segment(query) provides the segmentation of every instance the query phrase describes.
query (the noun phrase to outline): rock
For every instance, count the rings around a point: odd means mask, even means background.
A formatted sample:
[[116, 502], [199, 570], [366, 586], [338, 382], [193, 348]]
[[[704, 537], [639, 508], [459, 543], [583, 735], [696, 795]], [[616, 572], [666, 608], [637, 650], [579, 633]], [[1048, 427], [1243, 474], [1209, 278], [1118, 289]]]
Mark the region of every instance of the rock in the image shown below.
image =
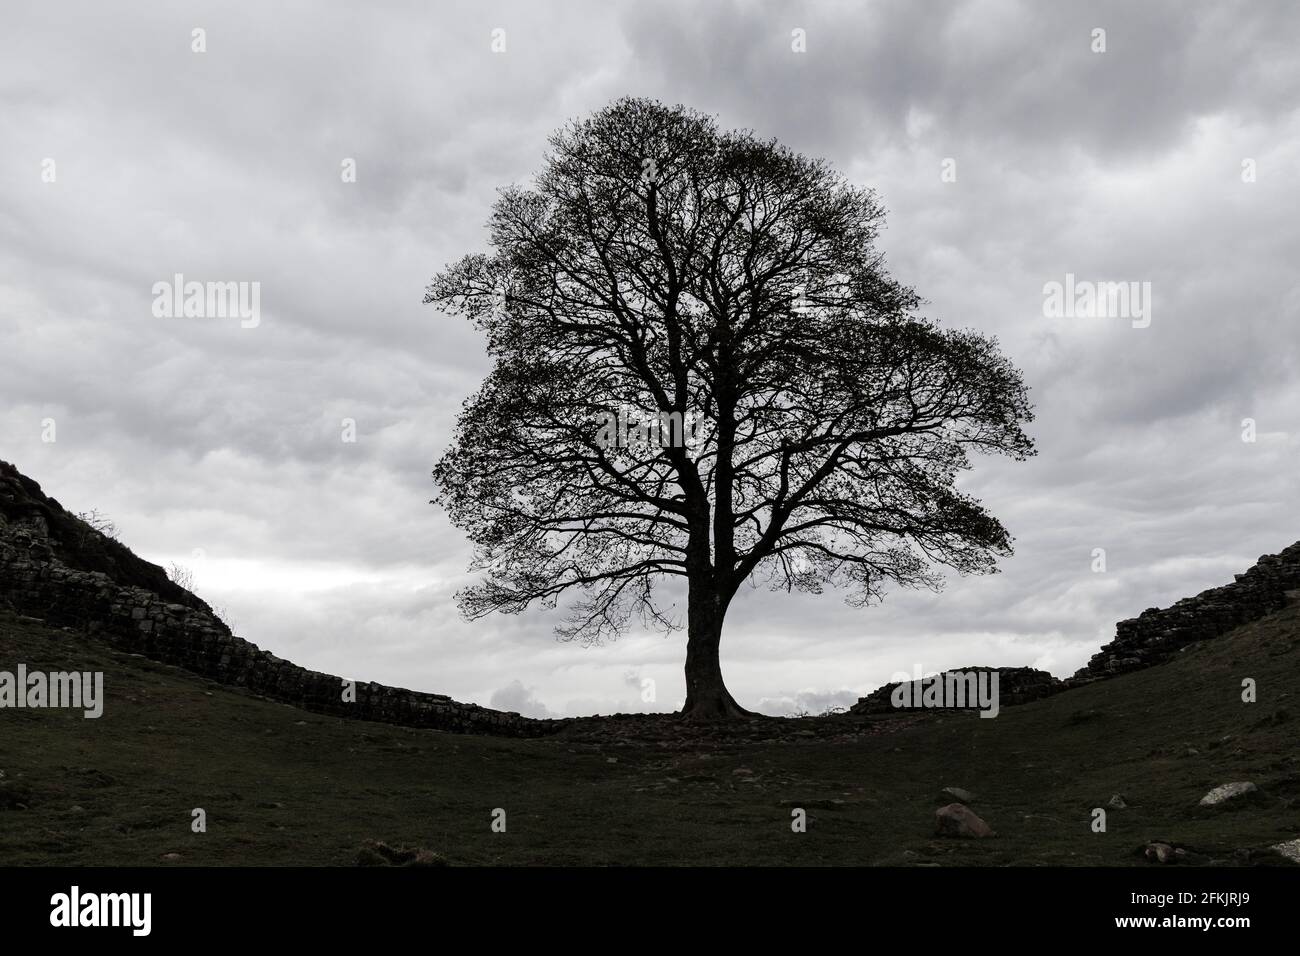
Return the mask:
[[1233, 801], [1238, 801], [1245, 797], [1255, 795], [1259, 793], [1257, 786], [1252, 782], [1232, 782], [1217, 786], [1200, 799], [1199, 805], [1207, 807], [1220, 806]]
[[1112, 796], [1106, 805], [1113, 809], [1127, 809], [1128, 805], [1122, 794], [1117, 793]]
[[1300, 839], [1295, 839], [1290, 841], [1278, 844], [1271, 847], [1271, 849], [1280, 855], [1289, 860], [1296, 863], [1300, 863]]
[[1145, 859], [1162, 864], [1179, 863], [1186, 854], [1184, 850], [1175, 848], [1169, 844], [1160, 842], [1153, 842], [1146, 845], [1144, 852]]
[[167, 861], [176, 861], [182, 859], [181, 854], [174, 852], [170, 852], [162, 855], [161, 859]]
[[962, 804], [972, 804], [975, 800], [975, 796], [968, 791], [958, 787], [945, 787], [940, 792], [939, 796], [940, 800], [949, 803], [955, 801]]
[[445, 866], [449, 865], [448, 861], [439, 854], [423, 848], [403, 847], [391, 847], [381, 841], [366, 841], [359, 851], [356, 860], [356, 865], [361, 866], [435, 867]]
[[988, 824], [962, 803], [953, 803], [935, 810], [936, 835], [945, 837], [978, 838], [993, 837], [997, 835]]

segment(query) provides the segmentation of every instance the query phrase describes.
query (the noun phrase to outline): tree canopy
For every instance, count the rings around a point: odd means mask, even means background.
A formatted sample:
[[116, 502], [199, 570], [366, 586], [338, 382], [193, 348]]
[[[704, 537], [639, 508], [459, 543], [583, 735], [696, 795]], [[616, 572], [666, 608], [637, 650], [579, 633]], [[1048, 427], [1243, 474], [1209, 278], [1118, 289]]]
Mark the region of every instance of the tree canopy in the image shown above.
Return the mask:
[[[877, 600], [886, 584], [939, 587], [939, 568], [989, 573], [1012, 546], [1005, 527], [955, 484], [976, 451], [1026, 458], [1034, 449], [1022, 426], [1032, 419], [1026, 386], [995, 340], [972, 331], [946, 329], [918, 313], [920, 298], [888, 275], [876, 244], [885, 214], [874, 191], [853, 185], [827, 165], [746, 131], [725, 131], [694, 110], [625, 98], [558, 131], [534, 183], [501, 189], [489, 221], [491, 253], [466, 256], [434, 277], [425, 301], [469, 318], [484, 332], [494, 368], [461, 413], [452, 445], [434, 468], [439, 503], [476, 546], [474, 568], [483, 578], [458, 596], [469, 617], [567, 601], [562, 636], [595, 642], [622, 632], [633, 620], [674, 627], [654, 585], [678, 576], [687, 590], [687, 712], [702, 717], [742, 715], [721, 680], [718, 649], [725, 612], [741, 584], [750, 579], [808, 593], [839, 587], [858, 605]], [[610, 441], [606, 424], [615, 413], [625, 422], [693, 421], [693, 433], [645, 427], [637, 441]]]

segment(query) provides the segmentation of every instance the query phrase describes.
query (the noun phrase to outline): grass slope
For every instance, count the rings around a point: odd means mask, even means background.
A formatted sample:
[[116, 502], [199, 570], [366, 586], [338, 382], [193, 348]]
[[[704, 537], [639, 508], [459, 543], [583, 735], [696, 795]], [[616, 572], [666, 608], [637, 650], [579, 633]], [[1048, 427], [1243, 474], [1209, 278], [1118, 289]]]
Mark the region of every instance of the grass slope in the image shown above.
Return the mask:
[[[318, 716], [254, 697], [65, 631], [0, 613], [0, 670], [104, 670], [107, 701], [103, 718], [90, 721], [66, 711], [0, 709], [0, 864], [152, 865], [351, 864], [366, 840], [429, 848], [455, 864], [1146, 865], [1133, 851], [1148, 840], [1174, 841], [1217, 860], [1300, 836], [1300, 720], [1296, 719], [1300, 648], [1300, 607], [1290, 609], [1190, 649], [1167, 664], [1003, 711], [995, 720], [948, 713], [913, 722], [884, 718], [880, 734], [847, 742], [804, 741], [683, 749], [551, 739], [524, 741], [454, 735]], [[974, 808], [1000, 835], [976, 842], [932, 837], [937, 792], [946, 785], [974, 791]], [[1203, 811], [1197, 801], [1211, 786], [1252, 779], [1268, 799], [1239, 809]], [[1090, 811], [1121, 792], [1132, 808], [1108, 811], [1107, 833], [1092, 833]], [[791, 833], [791, 807], [808, 809], [808, 833]], [[1259, 703], [1241, 703], [1241, 680], [1257, 681]], [[208, 832], [191, 833], [191, 809], [206, 809]], [[507, 833], [491, 833], [491, 811], [507, 810]]]

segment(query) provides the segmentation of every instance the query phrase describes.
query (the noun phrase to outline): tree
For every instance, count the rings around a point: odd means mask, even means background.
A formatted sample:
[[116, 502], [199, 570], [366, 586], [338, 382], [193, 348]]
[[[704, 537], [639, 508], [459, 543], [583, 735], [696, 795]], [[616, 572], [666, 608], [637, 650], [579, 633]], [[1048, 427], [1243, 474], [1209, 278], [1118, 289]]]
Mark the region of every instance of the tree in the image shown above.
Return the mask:
[[[88, 512], [78, 512], [76, 516], [88, 531], [115, 540], [117, 536], [116, 525], [109, 516], [95, 509]], [[84, 544], [88, 536], [85, 529], [79, 536], [80, 543]]]
[[433, 278], [424, 301], [469, 318], [484, 334], [494, 367], [460, 415], [452, 445], [435, 466], [436, 499], [476, 546], [473, 566], [483, 579], [457, 596], [468, 618], [574, 599], [559, 636], [595, 642], [622, 633], [636, 613], [648, 625], [676, 628], [661, 585], [679, 578], [686, 589], [686, 715], [702, 719], [747, 716], [725, 687], [718, 654], [725, 613], [744, 581], [819, 594], [826, 585], [846, 589], [855, 605], [877, 600], [885, 583], [939, 588], [938, 566], [988, 573], [1012, 545], [1004, 526], [954, 484], [973, 450], [1025, 458], [1034, 450], [1021, 425], [1033, 419], [1022, 378], [989, 337], [944, 329], [916, 313], [918, 296], [888, 276], [874, 244], [884, 216], [874, 192], [853, 186], [827, 165], [745, 131], [728, 133], [697, 111], [627, 98], [558, 131], [533, 186], [501, 189], [490, 218], [491, 253], [466, 256]]
[[191, 569], [176, 562], [171, 562], [166, 570], [169, 580], [187, 593], [186, 604], [188, 605], [190, 595], [193, 591], [193, 573]]

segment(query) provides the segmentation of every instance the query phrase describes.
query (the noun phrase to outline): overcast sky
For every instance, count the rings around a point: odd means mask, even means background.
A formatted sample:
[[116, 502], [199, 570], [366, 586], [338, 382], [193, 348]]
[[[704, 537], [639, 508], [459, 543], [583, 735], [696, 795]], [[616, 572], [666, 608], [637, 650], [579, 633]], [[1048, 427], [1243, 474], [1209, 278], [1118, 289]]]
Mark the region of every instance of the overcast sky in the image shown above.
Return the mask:
[[[487, 247], [484, 225], [497, 186], [525, 182], [538, 169], [550, 131], [625, 94], [683, 103], [830, 161], [853, 181], [877, 188], [890, 215], [881, 243], [893, 275], [927, 298], [926, 315], [995, 335], [1031, 385], [1039, 456], [1025, 463], [980, 459], [966, 483], [1016, 536], [1016, 554], [996, 577], [952, 578], [943, 593], [893, 592], [881, 606], [855, 611], [840, 597], [742, 591], [723, 634], [723, 671], [741, 704], [774, 713], [847, 704], [897, 673], [975, 664], [1034, 665], [1064, 677], [1083, 664], [1122, 619], [1229, 580], [1259, 557], [1300, 539], [1300, 5], [1292, 3], [741, 3], [661, 2], [75, 3], [6, 3], [0, 39], [0, 452], [71, 510], [101, 509], [140, 556], [191, 566], [197, 592], [232, 616], [237, 633], [304, 666], [540, 715], [678, 708], [684, 695], [684, 636], [633, 635], [594, 650], [554, 641], [552, 612], [462, 621], [451, 597], [465, 582], [469, 544], [432, 504], [431, 466], [449, 439], [455, 414], [489, 367], [478, 333], [420, 303], [427, 281], [449, 260]], [[260, 283], [260, 321], [156, 317], [152, 287], [179, 272], [188, 279]], [[1123, 316], [1047, 316], [1044, 284], [1077, 280], [1151, 283], [1150, 324]], [[641, 703], [642, 679], [655, 681], [656, 702]], [[356, 420], [356, 442], [342, 441], [342, 419]]]

